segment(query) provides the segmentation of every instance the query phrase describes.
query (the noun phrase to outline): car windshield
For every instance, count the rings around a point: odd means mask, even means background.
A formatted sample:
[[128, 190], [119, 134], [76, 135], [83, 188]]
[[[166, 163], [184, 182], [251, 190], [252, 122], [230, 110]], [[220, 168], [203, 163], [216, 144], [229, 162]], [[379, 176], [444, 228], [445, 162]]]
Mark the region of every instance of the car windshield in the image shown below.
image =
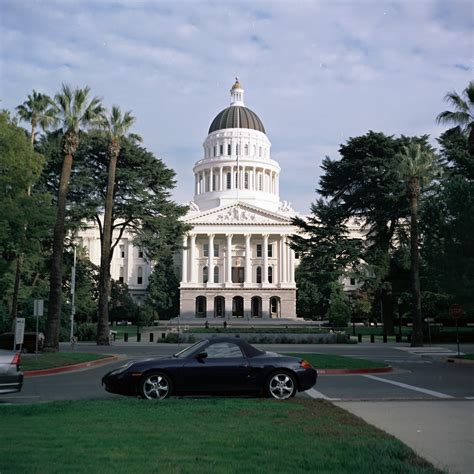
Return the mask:
[[207, 340], [203, 340], [196, 343], [180, 351], [173, 355], [174, 358], [185, 358], [187, 357], [193, 352], [200, 347], [204, 346], [207, 342]]

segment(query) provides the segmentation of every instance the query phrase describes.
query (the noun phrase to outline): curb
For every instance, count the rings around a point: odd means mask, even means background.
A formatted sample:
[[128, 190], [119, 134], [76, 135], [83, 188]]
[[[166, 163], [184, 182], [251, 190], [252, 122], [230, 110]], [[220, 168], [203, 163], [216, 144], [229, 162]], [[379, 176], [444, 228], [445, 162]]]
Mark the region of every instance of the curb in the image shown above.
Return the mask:
[[467, 365], [474, 364], [474, 360], [470, 359], [465, 359], [454, 357], [453, 358], [449, 358], [445, 359], [445, 362], [451, 363], [462, 364]]
[[25, 377], [32, 377], [39, 376], [56, 374], [58, 373], [71, 372], [79, 370], [86, 368], [103, 365], [120, 359], [122, 357], [116, 356], [109, 356], [104, 358], [86, 362], [71, 365], [60, 367], [49, 368], [45, 369], [33, 370], [23, 372]]
[[387, 366], [388, 367], [376, 368], [371, 368], [349, 369], [317, 369], [318, 375], [333, 375], [354, 374], [359, 374], [382, 373], [393, 372], [393, 367]]

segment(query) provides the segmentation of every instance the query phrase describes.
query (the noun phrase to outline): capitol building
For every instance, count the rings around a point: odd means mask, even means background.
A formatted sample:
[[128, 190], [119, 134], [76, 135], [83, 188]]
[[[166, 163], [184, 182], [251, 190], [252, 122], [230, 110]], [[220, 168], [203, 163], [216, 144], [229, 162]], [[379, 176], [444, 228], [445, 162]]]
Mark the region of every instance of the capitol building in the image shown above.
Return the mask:
[[[271, 156], [271, 144], [262, 121], [255, 112], [245, 106], [243, 88], [238, 79], [230, 90], [231, 98], [230, 106], [221, 111], [212, 121], [203, 145], [203, 158], [194, 164], [194, 195], [184, 222], [192, 228], [183, 238], [181, 254], [177, 256], [176, 261], [181, 278], [180, 287], [180, 317], [185, 320], [206, 319], [245, 320], [296, 319], [296, 298], [295, 269], [298, 264], [298, 257], [289, 245], [289, 236], [298, 232], [291, 219], [297, 215], [288, 202], [280, 200], [280, 166]], [[134, 245], [132, 232], [126, 231], [120, 235], [115, 230], [113, 238], [119, 238], [111, 263], [111, 278], [126, 284], [131, 295], [138, 304], [145, 303], [148, 281], [153, 264], [145, 259], [143, 251]], [[80, 232], [78, 241], [87, 249], [90, 260], [96, 265], [100, 264], [100, 237], [95, 222]], [[346, 277], [342, 282], [346, 291], [354, 291], [360, 285], [352, 278]], [[362, 237], [359, 226], [352, 224], [349, 228], [351, 235]]]
[[237, 79], [231, 90], [230, 106], [218, 113], [212, 122], [203, 145], [203, 158], [196, 162], [194, 168], [194, 196], [188, 213], [183, 220], [193, 228], [183, 239], [183, 251], [181, 260], [180, 315], [182, 319], [207, 318], [242, 318], [247, 319], [296, 318], [296, 297], [295, 272], [297, 257], [289, 245], [288, 238], [297, 231], [291, 222], [296, 214], [288, 203], [280, 200], [280, 165], [271, 158], [271, 144], [263, 124], [257, 114], [245, 106], [243, 88]]

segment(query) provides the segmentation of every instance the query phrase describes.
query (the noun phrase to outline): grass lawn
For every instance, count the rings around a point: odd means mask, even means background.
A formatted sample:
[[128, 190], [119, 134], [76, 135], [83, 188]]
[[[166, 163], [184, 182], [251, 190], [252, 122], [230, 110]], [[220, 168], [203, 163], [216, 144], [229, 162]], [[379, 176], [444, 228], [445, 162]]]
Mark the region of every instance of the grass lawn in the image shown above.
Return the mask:
[[37, 355], [29, 354], [22, 354], [20, 366], [22, 371], [36, 370], [71, 365], [83, 362], [87, 362], [100, 359], [107, 357], [107, 355], [75, 352], [58, 352], [56, 353], [41, 353]]
[[334, 355], [314, 353], [289, 353], [286, 355], [303, 358], [312, 364], [316, 369], [348, 369], [371, 368], [378, 368], [387, 367], [387, 364], [379, 362], [363, 359]]
[[0, 446], [0, 473], [84, 473], [99, 472], [128, 473], [132, 472], [149, 473], [304, 473], [407, 473], [440, 473], [400, 441], [328, 402], [299, 399], [284, 403], [261, 399], [173, 399], [155, 403], [134, 399], [58, 402], [25, 406], [0, 406], [0, 414], [2, 421], [2, 442]]
[[465, 355], [461, 356], [462, 359], [474, 360], [474, 354], [463, 354]]

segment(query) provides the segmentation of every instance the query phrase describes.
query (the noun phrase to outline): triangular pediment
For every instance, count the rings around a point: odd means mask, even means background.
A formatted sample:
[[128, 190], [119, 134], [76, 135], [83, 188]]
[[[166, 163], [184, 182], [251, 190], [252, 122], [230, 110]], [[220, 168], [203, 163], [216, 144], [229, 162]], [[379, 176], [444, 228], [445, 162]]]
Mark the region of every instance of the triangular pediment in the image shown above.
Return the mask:
[[191, 212], [183, 219], [186, 223], [194, 225], [197, 224], [229, 225], [227, 224], [238, 225], [247, 225], [251, 224], [260, 225], [291, 225], [291, 220], [292, 216], [287, 215], [283, 215], [253, 206], [248, 204], [240, 203], [236, 203], [227, 206], [216, 208], [201, 212], [197, 211]]

